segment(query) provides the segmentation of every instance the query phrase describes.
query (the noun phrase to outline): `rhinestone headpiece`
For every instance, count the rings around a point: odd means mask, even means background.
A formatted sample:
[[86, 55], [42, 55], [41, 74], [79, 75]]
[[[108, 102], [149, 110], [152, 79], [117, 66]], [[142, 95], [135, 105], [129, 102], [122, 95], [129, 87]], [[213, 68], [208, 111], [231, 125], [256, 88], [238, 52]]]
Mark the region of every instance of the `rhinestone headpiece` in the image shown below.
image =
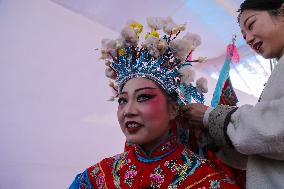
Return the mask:
[[[201, 57], [197, 60], [192, 60], [191, 56], [196, 47], [201, 44], [201, 38], [196, 34], [188, 33], [180, 39], [176, 38], [181, 32], [185, 30], [185, 24], [178, 25], [169, 17], [167, 18], [148, 18], [147, 22], [152, 31], [146, 34], [144, 41], [139, 46], [139, 37], [143, 29], [143, 25], [133, 21], [128, 23], [122, 30], [121, 37], [115, 40], [105, 39], [102, 42], [102, 59], [106, 60], [106, 76], [113, 80], [110, 84], [115, 93], [113, 100], [122, 89], [125, 83], [132, 78], [140, 77], [147, 78], [154, 81], [158, 84], [169, 94], [174, 93], [178, 94], [180, 104], [186, 104], [191, 102], [192, 98], [196, 101], [203, 103], [204, 99], [203, 93], [207, 92], [207, 80], [204, 78], [199, 78], [196, 82], [196, 87], [192, 84], [194, 80], [194, 72], [192, 69], [192, 62], [204, 62], [206, 59]], [[158, 31], [162, 29], [165, 34], [161, 39]]]

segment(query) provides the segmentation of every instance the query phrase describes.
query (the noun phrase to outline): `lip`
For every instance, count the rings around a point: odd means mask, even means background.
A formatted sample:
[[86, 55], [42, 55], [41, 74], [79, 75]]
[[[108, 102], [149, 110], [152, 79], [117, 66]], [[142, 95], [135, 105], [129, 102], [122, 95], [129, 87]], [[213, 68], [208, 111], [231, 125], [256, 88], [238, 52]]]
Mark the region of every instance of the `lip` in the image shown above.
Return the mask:
[[125, 127], [129, 133], [134, 133], [141, 129], [142, 126], [143, 128], [143, 125], [135, 121], [128, 121], [125, 123]]
[[263, 51], [261, 47], [262, 47], [263, 43], [264, 42], [260, 41], [255, 43], [252, 45], [252, 46], [254, 50], [258, 53], [261, 53]]

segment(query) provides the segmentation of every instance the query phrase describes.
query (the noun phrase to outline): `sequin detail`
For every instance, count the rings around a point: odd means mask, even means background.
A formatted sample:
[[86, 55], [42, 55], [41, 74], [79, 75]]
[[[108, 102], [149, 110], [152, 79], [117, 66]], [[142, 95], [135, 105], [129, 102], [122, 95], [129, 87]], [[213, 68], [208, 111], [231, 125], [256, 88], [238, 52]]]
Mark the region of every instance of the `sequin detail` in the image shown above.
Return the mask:
[[131, 165], [130, 167], [129, 165], [129, 170], [126, 171], [124, 178], [124, 183], [128, 184], [129, 187], [132, 187], [133, 186], [133, 182], [135, 177], [137, 174], [136, 166], [135, 165]]
[[210, 189], [216, 189], [220, 188], [220, 181], [216, 180], [211, 180], [210, 183]]
[[163, 172], [163, 171], [160, 166], [159, 166], [155, 168], [153, 173], [151, 174], [150, 175], [151, 182], [151, 186], [153, 189], [160, 188], [164, 181], [165, 177], [164, 173]]
[[[166, 161], [164, 165], [172, 171], [170, 172], [176, 173], [175, 179], [174, 180], [170, 186], [169, 185], [168, 189], [174, 189], [181, 185], [184, 180], [190, 175], [194, 174], [195, 170], [201, 165], [201, 161], [198, 159], [192, 154], [194, 156], [189, 156], [189, 155], [185, 149], [181, 155], [181, 159], [183, 160], [183, 163], [177, 163], [177, 160]], [[189, 158], [190, 157], [192, 158]]]

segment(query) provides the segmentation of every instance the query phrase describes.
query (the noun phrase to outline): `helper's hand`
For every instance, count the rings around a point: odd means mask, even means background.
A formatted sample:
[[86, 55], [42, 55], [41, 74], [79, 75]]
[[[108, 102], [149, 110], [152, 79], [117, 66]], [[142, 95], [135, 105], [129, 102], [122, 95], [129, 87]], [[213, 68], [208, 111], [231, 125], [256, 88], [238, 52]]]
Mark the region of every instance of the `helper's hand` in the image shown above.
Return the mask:
[[182, 107], [180, 111], [182, 119], [182, 127], [185, 128], [194, 128], [203, 129], [207, 129], [203, 124], [203, 118], [208, 106], [198, 103], [192, 103], [188, 105]]

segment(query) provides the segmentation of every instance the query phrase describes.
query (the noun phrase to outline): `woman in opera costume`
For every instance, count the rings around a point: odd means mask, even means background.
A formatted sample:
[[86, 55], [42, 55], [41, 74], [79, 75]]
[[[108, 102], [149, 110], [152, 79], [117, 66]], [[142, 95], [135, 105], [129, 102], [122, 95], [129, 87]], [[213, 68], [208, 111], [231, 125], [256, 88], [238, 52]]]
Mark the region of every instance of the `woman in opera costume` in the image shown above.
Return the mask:
[[249, 46], [257, 53], [267, 59], [276, 58], [278, 62], [266, 84], [257, 104], [255, 106], [249, 105], [245, 105], [238, 107], [220, 105], [213, 109], [201, 104], [191, 104], [184, 107], [185, 113], [183, 113], [188, 115], [189, 121], [188, 127], [200, 127], [208, 131], [213, 140], [221, 149], [218, 153], [218, 157], [228, 164], [234, 167], [246, 169], [247, 176], [246, 185], [248, 189], [273, 189], [284, 188], [284, 90], [284, 0], [245, 0], [240, 7], [238, 21], [244, 38]]
[[[110, 84], [115, 94], [112, 100], [118, 99], [117, 117], [122, 131], [126, 137], [127, 143], [123, 153], [105, 159], [88, 168], [82, 173], [77, 175], [69, 189], [114, 188], [189, 188], [240, 188], [235, 181], [212, 163], [192, 152], [188, 146], [189, 135], [178, 126], [179, 108], [184, 105], [190, 103], [192, 98], [199, 102], [204, 101], [202, 93], [207, 91], [206, 80], [202, 78], [198, 79], [194, 87], [192, 83], [193, 70], [191, 68], [190, 56], [193, 50], [201, 43], [198, 35], [188, 33], [179, 39], [175, 38], [186, 28], [184, 24], [178, 25], [170, 18], [149, 18], [147, 22], [152, 31], [147, 34], [139, 49], [139, 36], [143, 29], [142, 25], [136, 22], [129, 22], [122, 30], [120, 39], [114, 40], [102, 40], [102, 58], [106, 60], [106, 75], [113, 80]], [[162, 28], [165, 34], [161, 39], [159, 33]]]

